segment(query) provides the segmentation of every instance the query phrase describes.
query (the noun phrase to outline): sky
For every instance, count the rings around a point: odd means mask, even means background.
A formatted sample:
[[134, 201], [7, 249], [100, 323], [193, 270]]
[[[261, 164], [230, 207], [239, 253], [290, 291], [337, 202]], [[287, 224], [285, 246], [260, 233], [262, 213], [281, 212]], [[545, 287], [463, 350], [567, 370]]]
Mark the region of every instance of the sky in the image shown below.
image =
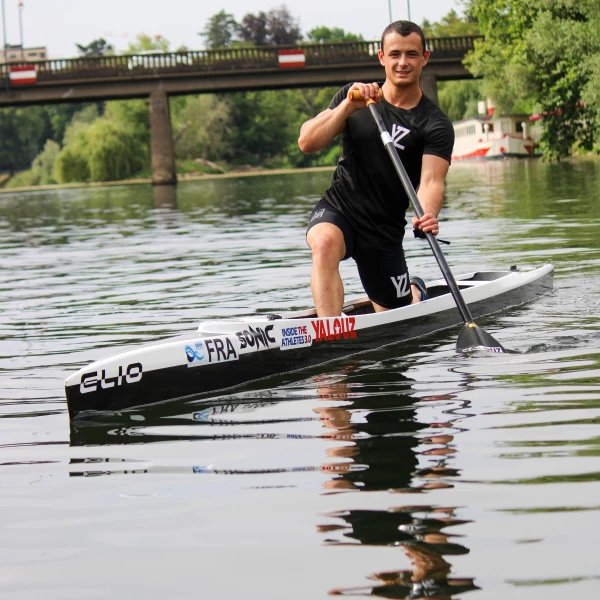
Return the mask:
[[[362, 35], [367, 40], [376, 40], [389, 22], [390, 6], [393, 20], [407, 19], [409, 5], [411, 20], [421, 24], [423, 20], [438, 21], [452, 9], [462, 13], [460, 0], [215, 0], [22, 0], [21, 20], [24, 47], [46, 46], [50, 58], [69, 58], [77, 55], [76, 44], [86, 45], [97, 38], [105, 38], [119, 52], [124, 51], [130, 42], [134, 42], [137, 34], [160, 35], [170, 41], [172, 51], [185, 44], [191, 51], [203, 49], [203, 39], [198, 35], [210, 17], [224, 9], [239, 22], [246, 13], [266, 12], [284, 4], [292, 15], [297, 18], [304, 34], [316, 26], [339, 27], [348, 32]], [[7, 44], [21, 44], [18, 0], [0, 0], [4, 5]]]

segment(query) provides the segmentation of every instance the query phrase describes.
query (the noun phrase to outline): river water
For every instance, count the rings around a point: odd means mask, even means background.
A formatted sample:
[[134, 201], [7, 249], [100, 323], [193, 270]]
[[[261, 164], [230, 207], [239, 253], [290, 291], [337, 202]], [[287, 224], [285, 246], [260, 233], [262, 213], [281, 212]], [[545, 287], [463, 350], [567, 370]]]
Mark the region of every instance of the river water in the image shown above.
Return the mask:
[[[458, 329], [357, 357], [210, 400], [181, 402], [135, 411], [121, 422], [99, 418], [84, 425], [69, 424], [62, 380], [84, 364], [119, 349], [192, 329], [201, 319], [302, 308], [309, 304], [310, 257], [304, 242], [304, 221], [331, 177], [329, 171], [182, 182], [174, 199], [154, 195], [151, 186], [123, 186], [0, 194], [0, 592], [3, 598], [51, 600], [143, 597], [147, 599], [236, 598], [324, 598], [332, 594], [394, 598], [562, 599], [566, 596], [597, 597], [600, 585], [596, 535], [600, 506], [600, 163], [505, 162], [454, 165], [449, 176], [441, 236], [453, 242], [444, 252], [455, 272], [555, 264], [555, 291], [528, 305], [478, 322], [505, 346], [521, 354], [463, 357], [453, 352]], [[405, 237], [410, 271], [431, 280], [441, 277], [426, 243]], [[342, 265], [348, 295], [362, 292], [353, 264]]]

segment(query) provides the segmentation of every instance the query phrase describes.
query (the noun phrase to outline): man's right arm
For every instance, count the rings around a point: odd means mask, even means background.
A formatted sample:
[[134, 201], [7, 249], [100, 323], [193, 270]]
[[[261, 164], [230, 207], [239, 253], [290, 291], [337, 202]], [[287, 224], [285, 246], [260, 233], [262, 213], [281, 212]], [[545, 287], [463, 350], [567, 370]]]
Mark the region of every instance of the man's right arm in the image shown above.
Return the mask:
[[[345, 98], [333, 109], [329, 108], [304, 123], [301, 128], [298, 143], [301, 150], [306, 153], [313, 153], [328, 147], [335, 137], [344, 131], [348, 117], [356, 111], [367, 106], [363, 100], [352, 100]], [[376, 102], [380, 101], [378, 84], [369, 84], [355, 83], [350, 89], [357, 89], [365, 99], [373, 97]]]

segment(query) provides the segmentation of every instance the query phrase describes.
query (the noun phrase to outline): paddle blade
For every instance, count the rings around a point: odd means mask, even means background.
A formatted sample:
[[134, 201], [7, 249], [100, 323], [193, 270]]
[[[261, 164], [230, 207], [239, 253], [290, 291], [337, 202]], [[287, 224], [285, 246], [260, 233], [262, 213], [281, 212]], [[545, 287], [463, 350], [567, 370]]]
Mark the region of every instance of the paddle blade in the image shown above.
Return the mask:
[[459, 336], [457, 341], [456, 348], [457, 352], [463, 353], [475, 350], [479, 350], [500, 353], [507, 353], [508, 351], [497, 341], [489, 334], [472, 322], [468, 322], [464, 327]]

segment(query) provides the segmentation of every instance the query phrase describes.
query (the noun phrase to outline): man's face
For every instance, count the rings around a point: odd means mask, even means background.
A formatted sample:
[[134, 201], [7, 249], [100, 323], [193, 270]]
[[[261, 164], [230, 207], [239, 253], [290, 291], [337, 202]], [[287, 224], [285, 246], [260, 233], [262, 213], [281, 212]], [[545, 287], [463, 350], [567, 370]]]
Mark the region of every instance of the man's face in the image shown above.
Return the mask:
[[385, 69], [387, 79], [394, 84], [402, 87], [411, 85], [418, 81], [422, 70], [429, 58], [429, 51], [424, 51], [421, 38], [417, 33], [411, 33], [407, 36], [402, 36], [396, 32], [391, 32], [384, 38], [384, 49], [378, 51], [379, 61]]

